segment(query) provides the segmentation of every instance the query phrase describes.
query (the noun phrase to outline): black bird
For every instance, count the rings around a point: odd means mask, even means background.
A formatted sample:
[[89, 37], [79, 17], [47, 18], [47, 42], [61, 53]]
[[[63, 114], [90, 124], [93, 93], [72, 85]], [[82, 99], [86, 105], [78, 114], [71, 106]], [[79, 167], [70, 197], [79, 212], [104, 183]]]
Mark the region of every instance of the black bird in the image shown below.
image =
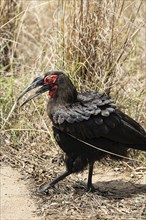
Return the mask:
[[47, 91], [49, 95], [48, 108], [47, 106], [48, 115], [52, 122], [54, 135], [56, 141], [61, 148], [66, 154], [65, 164], [66, 162], [66, 171], [61, 175], [49, 183], [40, 187], [40, 192], [46, 192], [51, 187], [61, 180], [72, 173], [76, 173], [82, 171], [89, 164], [89, 171], [87, 185], [87, 191], [93, 191], [94, 187], [92, 184], [92, 175], [94, 162], [101, 159], [107, 155], [119, 159], [118, 155], [126, 155], [128, 148], [131, 148], [146, 151], [146, 133], [142, 127], [134, 120], [116, 108], [116, 105], [110, 97], [103, 93], [88, 91], [90, 92], [78, 93], [71, 81], [64, 73], [57, 71], [51, 71], [42, 76], [36, 78], [24, 92], [19, 96], [18, 100], [29, 91], [39, 86], [42, 86], [21, 105], [23, 105], [35, 97]]

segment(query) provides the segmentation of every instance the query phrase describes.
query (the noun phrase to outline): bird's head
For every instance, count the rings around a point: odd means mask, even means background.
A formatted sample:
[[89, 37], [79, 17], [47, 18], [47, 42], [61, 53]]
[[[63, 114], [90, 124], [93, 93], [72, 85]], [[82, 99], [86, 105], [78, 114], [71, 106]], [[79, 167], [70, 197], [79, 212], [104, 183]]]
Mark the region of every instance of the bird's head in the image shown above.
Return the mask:
[[77, 93], [75, 88], [70, 80], [63, 72], [57, 71], [50, 71], [45, 74], [34, 79], [32, 83], [25, 89], [17, 99], [18, 102], [26, 93], [27, 93], [31, 90], [36, 88], [39, 87], [40, 87], [36, 92], [25, 100], [21, 106], [22, 106], [32, 99], [41, 94], [47, 91], [48, 91], [48, 94], [51, 99], [57, 99], [63, 100], [67, 102], [71, 102], [75, 100], [77, 96]]

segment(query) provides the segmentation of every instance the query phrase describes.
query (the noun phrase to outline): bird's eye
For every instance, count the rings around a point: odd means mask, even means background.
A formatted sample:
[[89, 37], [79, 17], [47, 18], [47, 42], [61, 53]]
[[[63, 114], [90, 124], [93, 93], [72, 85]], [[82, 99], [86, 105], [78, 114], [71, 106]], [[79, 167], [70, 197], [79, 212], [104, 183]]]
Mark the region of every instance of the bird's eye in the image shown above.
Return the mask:
[[44, 84], [54, 84], [56, 82], [57, 76], [58, 75], [53, 75], [49, 76], [46, 76], [44, 79]]

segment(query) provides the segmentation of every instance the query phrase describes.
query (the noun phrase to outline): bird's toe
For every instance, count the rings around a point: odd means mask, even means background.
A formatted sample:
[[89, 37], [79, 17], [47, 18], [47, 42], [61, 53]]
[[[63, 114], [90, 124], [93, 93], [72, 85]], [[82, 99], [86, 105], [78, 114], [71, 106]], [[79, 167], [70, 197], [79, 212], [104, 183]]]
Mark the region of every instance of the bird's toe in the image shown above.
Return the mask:
[[52, 186], [49, 184], [43, 184], [40, 186], [39, 187], [37, 191], [38, 193], [42, 193], [47, 194], [49, 189], [53, 187], [54, 186]]
[[92, 185], [90, 185], [88, 186], [87, 187], [86, 191], [89, 192], [94, 192], [98, 190]]

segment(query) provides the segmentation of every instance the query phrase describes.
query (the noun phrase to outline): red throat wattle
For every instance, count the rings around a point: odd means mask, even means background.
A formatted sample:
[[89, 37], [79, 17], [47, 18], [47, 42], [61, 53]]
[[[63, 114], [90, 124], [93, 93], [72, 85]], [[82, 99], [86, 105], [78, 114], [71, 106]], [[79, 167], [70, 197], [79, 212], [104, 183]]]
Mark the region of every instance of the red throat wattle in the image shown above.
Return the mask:
[[57, 85], [54, 85], [51, 90], [52, 91], [48, 91], [50, 92], [48, 93], [51, 98], [53, 98], [55, 94], [58, 87]]

